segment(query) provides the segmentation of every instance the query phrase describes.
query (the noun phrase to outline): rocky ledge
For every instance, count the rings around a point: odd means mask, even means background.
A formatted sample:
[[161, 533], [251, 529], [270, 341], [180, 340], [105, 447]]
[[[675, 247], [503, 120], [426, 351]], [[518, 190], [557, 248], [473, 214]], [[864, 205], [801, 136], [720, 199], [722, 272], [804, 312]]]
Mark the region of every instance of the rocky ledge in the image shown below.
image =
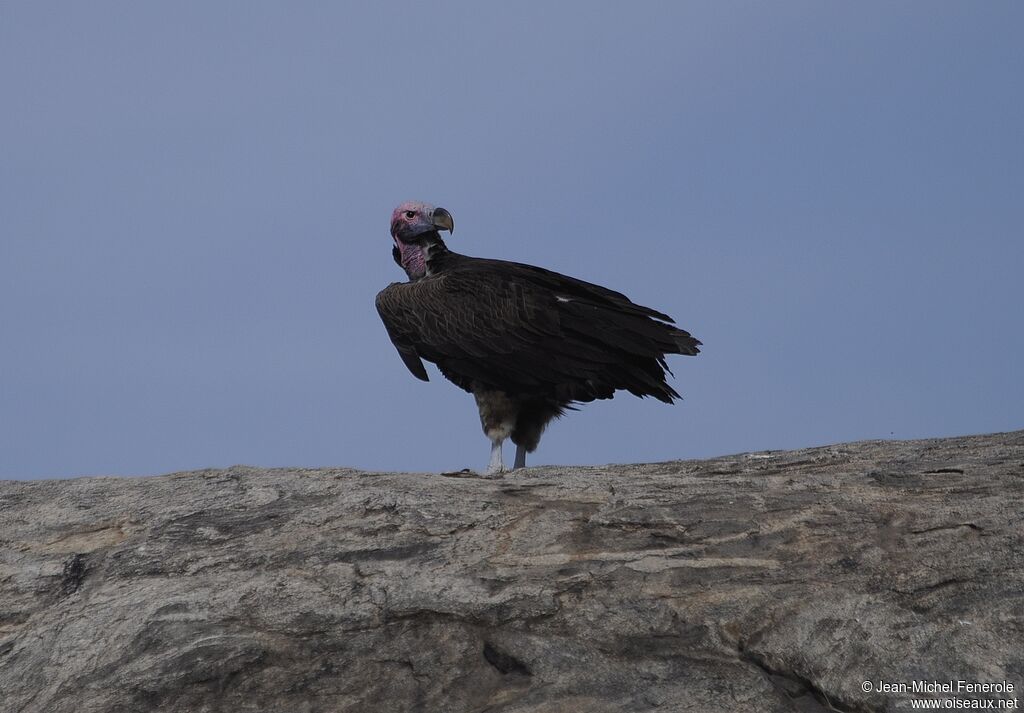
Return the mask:
[[[1024, 432], [908, 442], [862, 442], [819, 448], [643, 465], [534, 468], [495, 479], [425, 474], [237, 467], [156, 477], [0, 483], [0, 697], [4, 711], [31, 713], [274, 711], [297, 713], [356, 711], [602, 712], [615, 711], [901, 711], [921, 700], [957, 699], [958, 707], [1024, 699], [1024, 437]], [[949, 681], [992, 687], [944, 692]]]

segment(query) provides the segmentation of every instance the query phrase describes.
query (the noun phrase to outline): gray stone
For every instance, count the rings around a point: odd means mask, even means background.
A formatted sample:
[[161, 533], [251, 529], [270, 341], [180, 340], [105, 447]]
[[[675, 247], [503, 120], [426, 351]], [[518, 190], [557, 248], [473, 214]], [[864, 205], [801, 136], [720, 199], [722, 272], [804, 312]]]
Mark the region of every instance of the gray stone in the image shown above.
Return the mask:
[[420, 474], [238, 467], [146, 478], [0, 482], [0, 709], [19, 713], [186, 712], [484, 711], [509, 713], [635, 711], [908, 711], [913, 694], [876, 692], [877, 682], [949, 681], [1012, 682], [1015, 692], [958, 695], [1024, 699], [1024, 433], [1020, 433], [906, 442], [871, 442], [645, 465], [534, 468], [493, 479]]

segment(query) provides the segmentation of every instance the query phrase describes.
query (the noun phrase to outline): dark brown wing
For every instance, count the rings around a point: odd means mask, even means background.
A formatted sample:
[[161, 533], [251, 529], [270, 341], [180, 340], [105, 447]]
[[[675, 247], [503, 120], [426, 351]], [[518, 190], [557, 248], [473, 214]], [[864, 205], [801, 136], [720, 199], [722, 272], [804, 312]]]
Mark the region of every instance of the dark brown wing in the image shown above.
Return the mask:
[[[699, 354], [701, 342], [685, 331], [674, 326], [674, 320], [668, 315], [648, 307], [636, 304], [623, 294], [598, 285], [535, 266], [511, 262], [458, 256], [471, 261], [476, 269], [504, 274], [510, 278], [545, 288], [555, 294], [565, 297], [575, 298], [576, 306], [589, 305], [600, 311], [599, 323], [615, 314], [619, 323], [625, 320], [632, 327], [656, 337], [670, 336], [675, 345], [667, 345], [663, 353], [694, 355]], [[645, 317], [652, 319], [635, 319]]]
[[610, 398], [617, 388], [669, 402], [678, 395], [665, 381], [666, 353], [696, 354], [698, 341], [669, 323], [668, 316], [634, 303], [619, 293], [532, 266], [452, 255], [454, 259], [445, 272], [414, 282], [392, 284], [377, 296], [377, 308], [392, 340], [409, 369], [421, 379], [425, 376], [420, 358], [435, 362], [447, 378], [468, 391], [478, 384], [512, 393], [540, 395], [566, 402]]
[[535, 372], [543, 366], [542, 344], [559, 334], [557, 315], [537, 310], [537, 295], [528, 300], [523, 287], [505, 280], [489, 281], [486, 276], [467, 271], [455, 271], [429, 277], [414, 282], [393, 284], [377, 295], [376, 306], [389, 335], [409, 369], [420, 378], [426, 376], [420, 358], [434, 362], [450, 380], [469, 391], [476, 382], [511, 391], [538, 390], [542, 387]]
[[376, 307], [391, 340], [403, 361], [412, 374], [423, 381], [428, 381], [429, 377], [423, 364], [416, 351], [415, 342], [415, 332], [403, 327], [406, 323], [406, 309], [405, 300], [410, 296], [400, 288], [410, 286], [411, 283], [393, 283], [379, 293], [376, 298]]

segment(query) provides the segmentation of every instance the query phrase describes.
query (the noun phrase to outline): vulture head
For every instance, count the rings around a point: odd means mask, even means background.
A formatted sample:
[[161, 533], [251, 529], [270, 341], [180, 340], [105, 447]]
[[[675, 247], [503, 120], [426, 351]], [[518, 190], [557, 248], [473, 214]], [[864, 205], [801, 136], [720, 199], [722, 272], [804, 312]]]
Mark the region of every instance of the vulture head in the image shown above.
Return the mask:
[[391, 234], [396, 241], [413, 242], [421, 235], [442, 230], [453, 232], [454, 224], [451, 214], [446, 209], [419, 202], [409, 201], [401, 204], [393, 212], [391, 222]]
[[392, 215], [390, 230], [394, 242], [393, 255], [396, 262], [402, 266], [411, 280], [419, 279], [427, 274], [426, 260], [428, 251], [433, 244], [440, 242], [439, 231], [446, 230], [453, 233], [454, 222], [450, 213], [445, 209], [421, 202], [409, 201], [403, 203], [396, 208]]

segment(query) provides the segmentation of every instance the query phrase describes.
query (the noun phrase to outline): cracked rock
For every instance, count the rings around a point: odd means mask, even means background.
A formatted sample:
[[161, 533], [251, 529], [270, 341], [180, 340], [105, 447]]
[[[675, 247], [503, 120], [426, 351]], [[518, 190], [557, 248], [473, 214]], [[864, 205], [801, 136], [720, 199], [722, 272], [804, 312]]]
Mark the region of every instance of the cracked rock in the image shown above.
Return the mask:
[[1024, 431], [994, 435], [901, 442], [876, 442], [645, 465], [533, 468], [494, 479], [344, 470], [234, 468], [154, 477], [0, 483], [0, 697], [3, 710], [24, 713], [439, 711], [505, 713], [636, 711], [900, 711], [910, 709], [909, 694], [864, 689], [864, 682], [958, 681], [1013, 683], [1015, 693], [972, 693], [978, 700], [1024, 696]]

